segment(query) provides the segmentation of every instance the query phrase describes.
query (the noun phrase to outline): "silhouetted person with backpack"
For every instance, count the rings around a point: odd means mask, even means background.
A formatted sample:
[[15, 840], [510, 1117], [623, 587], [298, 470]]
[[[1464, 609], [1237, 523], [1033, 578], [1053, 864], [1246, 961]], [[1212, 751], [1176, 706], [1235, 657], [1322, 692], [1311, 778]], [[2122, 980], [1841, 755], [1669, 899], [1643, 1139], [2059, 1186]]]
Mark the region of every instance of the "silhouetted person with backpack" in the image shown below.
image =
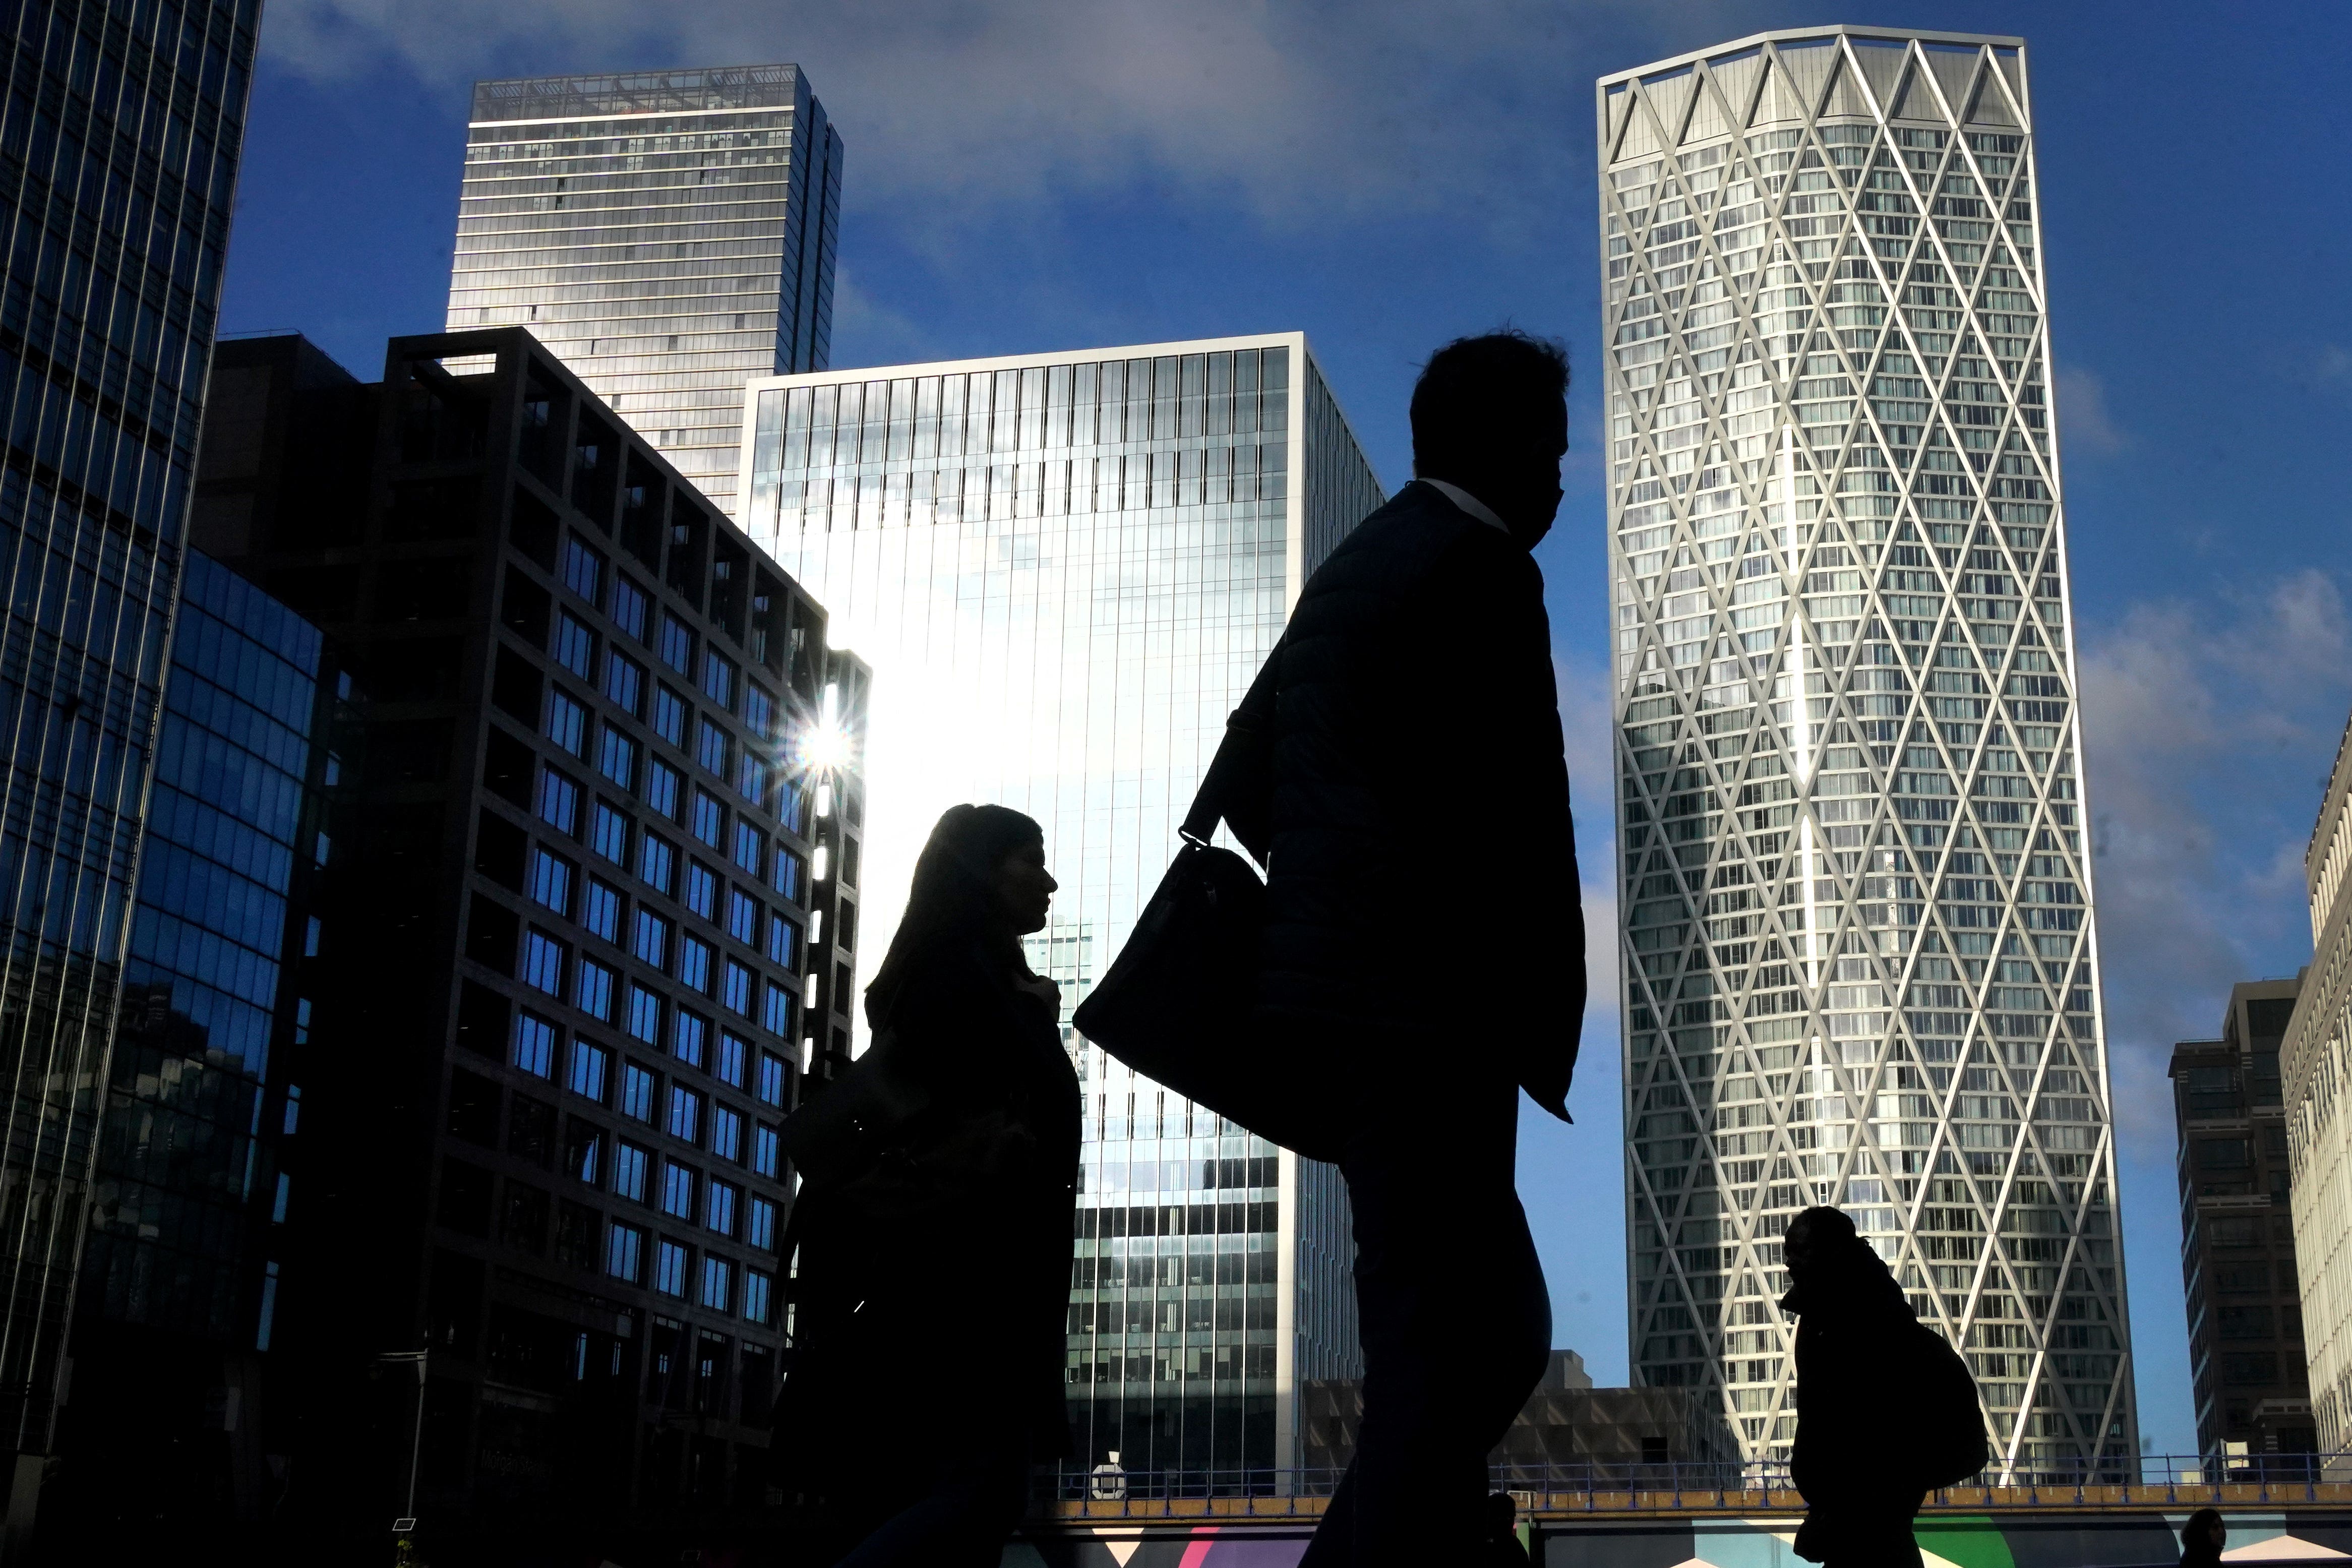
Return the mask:
[[843, 1079], [816, 1091], [785, 1128], [787, 1144], [807, 1170], [782, 1253], [799, 1256], [794, 1343], [775, 1418], [775, 1447], [787, 1489], [818, 1500], [814, 1563], [840, 1559], [843, 1568], [993, 1568], [1025, 1507], [1031, 1462], [1070, 1452], [1064, 1392], [1065, 1330], [1082, 1108], [1076, 1077], [1060, 1040], [1057, 988], [1028, 969], [1019, 938], [1044, 926], [1054, 890], [1037, 822], [1001, 805], [955, 805], [941, 817], [917, 860], [907, 910], [866, 996], [874, 1044]]
[[1472, 1563], [1486, 1541], [1486, 1457], [1542, 1374], [1549, 1347], [1549, 1302], [1514, 1184], [1518, 1089], [1563, 1120], [1584, 1005], [1583, 923], [1542, 578], [1528, 552], [1550, 528], [1560, 500], [1568, 364], [1557, 347], [1505, 331], [1446, 344], [1425, 365], [1410, 405], [1417, 479], [1356, 527], [1305, 585], [1287, 628], [1232, 723], [1261, 742], [1260, 775], [1224, 805], [1224, 820], [1267, 870], [1260, 974], [1250, 1026], [1263, 1039], [1268, 1118], [1257, 1130], [1339, 1165], [1351, 1198], [1364, 1407], [1357, 1449], [1301, 1567]]
[[1794, 1544], [1798, 1556], [1835, 1568], [1916, 1568], [1921, 1561], [1911, 1524], [1927, 1489], [1958, 1482], [1980, 1468], [1984, 1458], [1982, 1415], [1965, 1364], [1939, 1334], [1919, 1323], [1896, 1280], [1843, 1212], [1816, 1206], [1796, 1215], [1784, 1235], [1784, 1257], [1793, 1287], [1779, 1305], [1799, 1318], [1795, 1349], [1798, 1422], [1790, 1470], [1809, 1511]]

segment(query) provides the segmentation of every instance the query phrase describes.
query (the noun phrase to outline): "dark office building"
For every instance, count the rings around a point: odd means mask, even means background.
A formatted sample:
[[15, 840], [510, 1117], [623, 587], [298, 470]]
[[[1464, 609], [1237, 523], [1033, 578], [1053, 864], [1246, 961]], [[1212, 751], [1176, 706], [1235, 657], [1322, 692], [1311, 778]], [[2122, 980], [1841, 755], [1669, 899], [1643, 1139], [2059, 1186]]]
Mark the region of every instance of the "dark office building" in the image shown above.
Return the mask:
[[308, 979], [329, 937], [320, 896], [352, 826], [334, 809], [351, 785], [354, 731], [348, 679], [336, 671], [317, 628], [197, 550], [188, 552], [165, 694], [71, 1342], [75, 1381], [59, 1419], [60, 1456], [43, 1533], [78, 1546], [131, 1545], [142, 1531], [231, 1529], [257, 1522], [280, 1497], [287, 1464], [273, 1350], [297, 1164], [280, 1156], [299, 1144], [307, 1061], [313, 1050]]
[[200, 538], [317, 622], [350, 660], [369, 704], [354, 898], [331, 908], [311, 1027], [336, 1043], [307, 1069], [278, 1334], [311, 1384], [293, 1448], [292, 1507], [381, 1521], [668, 1519], [763, 1500], [765, 1425], [784, 1331], [776, 1253], [789, 1195], [776, 1131], [811, 1061], [822, 1076], [845, 1062], [863, 792], [854, 767], [865, 668], [826, 649], [824, 613], [524, 330], [394, 339], [380, 385], [358, 386], [290, 336], [224, 344], [216, 384], [217, 424], [254, 447], [243, 475], [209, 478], [199, 497]]
[[2168, 1068], [2175, 1089], [2189, 1336], [2200, 1451], [2208, 1456], [2314, 1451], [2317, 1441], [2309, 1393], [2290, 1198], [2289, 1152], [2279, 1053], [2300, 984], [2294, 979], [2240, 984], [2232, 990], [2220, 1040], [2178, 1043]]
[[0, 697], [7, 760], [0, 808], [0, 1066], [8, 1089], [0, 1177], [0, 1449], [9, 1453], [7, 1552], [37, 1508], [69, 1371], [66, 1350], [120, 978], [187, 500], [241, 142], [259, 0], [21, 0], [0, 11], [0, 197], [7, 240], [0, 254], [0, 598], [10, 619], [0, 647]]

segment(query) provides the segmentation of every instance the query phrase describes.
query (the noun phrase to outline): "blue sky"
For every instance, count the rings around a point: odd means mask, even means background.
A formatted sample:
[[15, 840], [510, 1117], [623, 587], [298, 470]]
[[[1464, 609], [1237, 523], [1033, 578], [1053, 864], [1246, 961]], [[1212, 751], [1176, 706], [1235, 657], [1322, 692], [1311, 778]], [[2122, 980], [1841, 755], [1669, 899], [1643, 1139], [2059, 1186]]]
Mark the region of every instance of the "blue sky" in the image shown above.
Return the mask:
[[[227, 278], [224, 330], [299, 329], [371, 377], [386, 337], [441, 325], [469, 82], [478, 76], [798, 60], [848, 143], [834, 364], [848, 366], [1303, 327], [1387, 485], [1410, 477], [1405, 404], [1417, 361], [1442, 340], [1506, 321], [1566, 339], [1579, 367], [1567, 501], [1543, 549], [1594, 923], [1607, 931], [1610, 823], [1591, 79], [1599, 75], [1759, 30], [1837, 20], [2026, 36], [2032, 74], [2097, 884], [2143, 1430], [2159, 1451], [2192, 1449], [2166, 1058], [2173, 1040], [2214, 1033], [2232, 980], [2292, 973], [2310, 957], [2300, 856], [2352, 694], [2344, 455], [2352, 449], [2352, 220], [2342, 199], [2352, 124], [2337, 109], [2352, 10], [2336, 4], [1883, 5], [1848, 15], [1769, 4], [1268, 5], [1251, 0], [1078, 5], [918, 0], [866, 7], [746, 0], [647, 6], [632, 0], [271, 0]], [[1570, 1130], [1528, 1117], [1520, 1183], [1553, 1285], [1558, 1342], [1581, 1350], [1601, 1382], [1622, 1382], [1626, 1364], [1616, 1019], [1595, 1009]]]

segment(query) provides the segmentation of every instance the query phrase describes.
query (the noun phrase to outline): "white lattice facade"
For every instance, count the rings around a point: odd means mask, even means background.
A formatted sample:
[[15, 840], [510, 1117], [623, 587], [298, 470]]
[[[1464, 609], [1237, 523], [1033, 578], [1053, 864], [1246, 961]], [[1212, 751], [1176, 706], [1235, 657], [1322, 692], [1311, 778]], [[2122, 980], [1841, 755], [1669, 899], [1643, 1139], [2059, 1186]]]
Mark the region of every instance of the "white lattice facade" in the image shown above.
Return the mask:
[[2352, 896], [2347, 896], [2347, 873], [2352, 867], [2352, 729], [2337, 754], [2305, 861], [2315, 956], [2305, 975], [2281, 1052], [2291, 1163], [2291, 1202], [2310, 1392], [2321, 1453], [2340, 1454], [2352, 1445], [2352, 1106], [2347, 1093], [2352, 1083]]
[[2020, 40], [1822, 28], [1759, 36], [1598, 83], [1609, 406], [1633, 1361], [1638, 1382], [1713, 1390], [1751, 1458], [1784, 1457], [1795, 1426], [1779, 1238], [1797, 1208], [1827, 1201], [1852, 1213], [1928, 1321], [1965, 1349], [2003, 1463], [2037, 1468], [2129, 1456], [2137, 1438], [2077, 742], [2075, 696], [2024, 51]]

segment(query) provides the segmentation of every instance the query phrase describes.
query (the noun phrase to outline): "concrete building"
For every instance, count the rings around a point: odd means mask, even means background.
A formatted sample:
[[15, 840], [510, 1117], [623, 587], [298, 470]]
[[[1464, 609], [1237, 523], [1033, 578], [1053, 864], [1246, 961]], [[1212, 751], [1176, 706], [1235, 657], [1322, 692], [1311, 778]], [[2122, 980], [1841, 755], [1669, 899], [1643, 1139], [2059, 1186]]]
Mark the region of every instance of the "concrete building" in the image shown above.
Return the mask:
[[2290, 1205], [2290, 1157], [2279, 1053], [2299, 986], [2294, 979], [2244, 983], [2232, 989], [2220, 1039], [2177, 1044], [2170, 1063], [2178, 1129], [2183, 1270], [2200, 1453], [2217, 1459], [2232, 1453], [2309, 1452], [2316, 1442], [2305, 1372], [2301, 1300]]
[[[1274, 643], [1307, 576], [1382, 495], [1302, 336], [1296, 332], [782, 377], [751, 384], [741, 513], [748, 534], [828, 607], [832, 637], [873, 663], [868, 924], [890, 931], [919, 847], [942, 809], [962, 800], [999, 802], [1037, 818], [1061, 891], [1029, 958], [1073, 1009], [1122, 944], [1178, 844], [1175, 831], [1234, 708]], [[1082, 1468], [1118, 1450], [1128, 1468], [1240, 1476], [1297, 1464], [1299, 1380], [1352, 1375], [1356, 1359], [1346, 1201], [1335, 1169], [1297, 1159], [1137, 1077], [1068, 1031], [1086, 1095], [1085, 1149], [1067, 1356]]]
[[2352, 1076], [2352, 896], [2347, 896], [2347, 871], [2352, 865], [2352, 730], [2348, 730], [2332, 768], [2305, 863], [2315, 955], [2305, 973], [2281, 1052], [2291, 1165], [2294, 1249], [2300, 1273], [2304, 1340], [2308, 1351], [2308, 1380], [2320, 1452], [2335, 1454], [2352, 1448], [2352, 1102], [2347, 1102]]
[[2126, 1462], [2137, 1445], [2085, 825], [2027, 50], [2016, 37], [1820, 26], [1759, 35], [1602, 78], [1597, 85], [1617, 745], [1633, 1367], [1639, 1384], [1709, 1390], [1751, 1458], [1784, 1458], [1794, 1431], [1791, 1323], [1780, 1313], [1781, 1234], [1802, 1206], [1841, 1205], [1890, 1264], [1920, 1315], [1962, 1348], [1979, 1382], [1999, 1463]]
[[203, 537], [329, 632], [370, 696], [362, 814], [341, 901], [329, 904], [309, 1027], [333, 1044], [307, 1067], [276, 1340], [310, 1375], [295, 1428], [293, 1509], [336, 1521], [417, 1514], [529, 1531], [596, 1520], [656, 1521], [764, 1500], [766, 1423], [786, 1328], [776, 1251], [791, 1192], [776, 1133], [813, 1062], [824, 1073], [853, 987], [862, 783], [853, 763], [866, 672], [825, 646], [824, 612], [524, 330], [394, 339], [380, 384], [362, 387], [289, 337], [226, 344], [217, 385], [224, 427], [243, 430], [255, 457], [210, 475]]
[[733, 508], [743, 387], [751, 377], [824, 368], [828, 358], [844, 145], [796, 64], [481, 81], [475, 89], [446, 324], [450, 331], [524, 325], [721, 512]]

